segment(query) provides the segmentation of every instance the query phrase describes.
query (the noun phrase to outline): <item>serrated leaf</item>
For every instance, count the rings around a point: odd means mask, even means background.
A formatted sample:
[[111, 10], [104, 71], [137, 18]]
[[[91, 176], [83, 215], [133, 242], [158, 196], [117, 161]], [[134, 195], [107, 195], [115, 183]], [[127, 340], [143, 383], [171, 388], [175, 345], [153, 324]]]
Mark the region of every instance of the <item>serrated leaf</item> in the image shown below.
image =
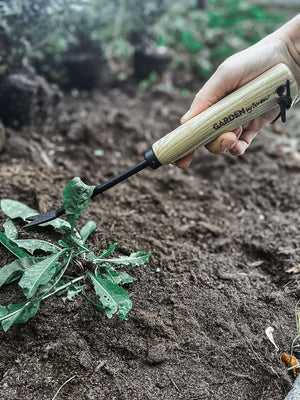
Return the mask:
[[86, 209], [88, 205], [93, 192], [95, 186], [89, 186], [83, 183], [79, 177], [75, 177], [68, 183], [63, 193], [63, 204], [66, 210], [67, 219], [71, 226], [71, 231], [73, 231], [75, 224], [76, 220]]
[[56, 271], [57, 261], [60, 256], [67, 250], [65, 249], [49, 257], [44, 258], [42, 261], [36, 264], [30, 269], [25, 271], [19, 283], [20, 286], [23, 290], [24, 295], [28, 298], [31, 298], [36, 292], [39, 286], [47, 283], [52, 277]]
[[100, 258], [104, 258], [110, 255], [115, 249], [118, 243], [114, 243], [111, 245], [110, 246], [108, 250], [103, 250], [100, 256]]
[[2, 232], [0, 232], [0, 243], [3, 245], [12, 253], [18, 258], [31, 257], [30, 255], [21, 249], [11, 240]]
[[62, 249], [57, 246], [51, 243], [42, 240], [36, 239], [21, 239], [19, 240], [14, 240], [14, 241], [18, 246], [18, 247], [22, 248], [26, 250], [30, 253], [33, 254], [35, 250], [39, 249], [48, 252], [56, 253], [60, 251]]
[[85, 243], [90, 234], [96, 229], [97, 225], [95, 221], [88, 221], [80, 231], [80, 236], [83, 242], [84, 243]]
[[76, 296], [82, 291], [82, 287], [81, 286], [77, 286], [73, 285], [73, 286], [67, 288], [65, 292], [66, 292], [66, 296], [65, 296], [62, 298], [63, 302], [69, 301], [73, 301], [75, 296]]
[[24, 257], [26, 258], [21, 258], [17, 260], [16, 260], [0, 269], [0, 287], [3, 285], [8, 283], [12, 281], [20, 275], [29, 268], [36, 264], [42, 260], [42, 258], [28, 257]]
[[129, 265], [132, 267], [139, 266], [145, 263], [149, 260], [150, 254], [141, 251], [130, 254], [130, 256], [121, 256], [117, 258], [112, 258], [110, 259], [104, 258], [100, 260], [103, 261], [114, 264], [122, 265], [126, 266]]
[[[7, 308], [7, 313], [2, 317], [7, 317], [1, 321], [4, 331], [6, 331], [15, 323], [24, 323], [28, 321], [31, 317], [35, 316], [39, 308], [40, 304], [40, 300], [36, 299], [35, 301], [31, 302], [24, 302], [17, 304], [10, 304]], [[10, 316], [8, 315], [13, 314]]]
[[123, 271], [122, 272], [118, 272], [106, 267], [105, 270], [106, 270], [106, 274], [103, 274], [103, 278], [109, 280], [117, 285], [122, 284], [132, 283], [134, 280], [132, 276], [131, 276], [127, 273]]
[[7, 220], [3, 225], [5, 235], [9, 238], [7, 239], [16, 240], [18, 237], [18, 232], [16, 227], [12, 220]]
[[[24, 221], [28, 217], [39, 214], [39, 212], [18, 201], [10, 199], [2, 199], [0, 205], [2, 210], [9, 218], [13, 219], [20, 218]], [[40, 225], [41, 226], [52, 226], [57, 229], [70, 230], [70, 224], [66, 221], [62, 219], [58, 218], [57, 219], [50, 221]]]
[[96, 294], [98, 295], [108, 318], [111, 318], [117, 312], [121, 318], [125, 319], [126, 315], [132, 308], [132, 303], [127, 292], [119, 286], [108, 280], [99, 278], [88, 272], [88, 275], [91, 279], [93, 283]]

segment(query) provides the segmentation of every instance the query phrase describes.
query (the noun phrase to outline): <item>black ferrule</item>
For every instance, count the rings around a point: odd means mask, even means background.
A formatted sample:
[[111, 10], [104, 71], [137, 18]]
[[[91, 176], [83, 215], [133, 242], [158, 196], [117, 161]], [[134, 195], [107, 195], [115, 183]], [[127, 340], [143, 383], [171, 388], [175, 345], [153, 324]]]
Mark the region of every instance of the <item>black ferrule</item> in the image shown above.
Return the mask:
[[145, 159], [147, 160], [148, 164], [152, 169], [156, 169], [160, 167], [162, 165], [158, 159], [157, 158], [152, 148], [145, 152]]

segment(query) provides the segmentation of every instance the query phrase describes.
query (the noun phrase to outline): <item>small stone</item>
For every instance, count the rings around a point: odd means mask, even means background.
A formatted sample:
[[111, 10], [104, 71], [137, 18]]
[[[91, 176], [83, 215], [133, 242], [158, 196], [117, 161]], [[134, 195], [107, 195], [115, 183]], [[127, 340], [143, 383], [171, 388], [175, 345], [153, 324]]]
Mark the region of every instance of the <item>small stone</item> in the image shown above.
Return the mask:
[[166, 348], [164, 344], [160, 343], [149, 347], [148, 351], [147, 360], [148, 363], [153, 365], [162, 363], [163, 362], [167, 359]]
[[97, 157], [102, 157], [104, 155], [104, 151], [101, 149], [95, 149], [94, 151], [94, 155]]
[[80, 365], [84, 367], [85, 369], [89, 369], [91, 365], [91, 359], [89, 355], [85, 352], [83, 351], [79, 356], [79, 361]]
[[105, 365], [107, 361], [108, 360], [102, 360], [102, 362], [101, 360], [97, 366], [96, 365], [95, 372], [97, 372], [102, 369]]

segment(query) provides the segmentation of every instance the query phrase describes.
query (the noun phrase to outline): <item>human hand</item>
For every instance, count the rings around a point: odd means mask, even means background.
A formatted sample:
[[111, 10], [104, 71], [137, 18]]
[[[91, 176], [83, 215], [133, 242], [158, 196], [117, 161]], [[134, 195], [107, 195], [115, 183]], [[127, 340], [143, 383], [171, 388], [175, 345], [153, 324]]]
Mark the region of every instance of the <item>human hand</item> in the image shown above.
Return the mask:
[[[280, 29], [249, 48], [230, 57], [222, 63], [216, 71], [196, 95], [189, 110], [181, 119], [181, 124], [186, 122], [206, 109], [224, 97], [258, 76], [278, 63], [285, 63], [293, 73], [300, 88], [300, 16], [298, 16]], [[279, 112], [278, 107], [272, 110], [235, 129], [234, 131], [222, 133], [217, 139], [207, 145], [208, 150], [216, 154], [221, 154], [228, 150], [233, 155], [238, 156], [243, 154], [249, 146], [256, 135], [270, 121], [274, 119]], [[190, 164], [193, 158], [193, 153], [192, 153], [177, 161], [176, 165], [181, 168], [187, 168]]]

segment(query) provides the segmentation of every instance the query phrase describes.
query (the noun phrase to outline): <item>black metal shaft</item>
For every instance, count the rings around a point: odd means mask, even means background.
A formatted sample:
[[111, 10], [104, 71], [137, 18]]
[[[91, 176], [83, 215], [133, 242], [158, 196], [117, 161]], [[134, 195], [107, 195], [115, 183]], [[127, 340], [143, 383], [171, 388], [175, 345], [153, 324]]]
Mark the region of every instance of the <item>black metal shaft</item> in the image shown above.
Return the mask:
[[118, 175], [112, 178], [106, 182], [100, 185], [95, 188], [91, 197], [92, 199], [96, 196], [100, 194], [133, 175], [140, 171], [149, 166], [149, 162], [145, 159], [132, 167]]

